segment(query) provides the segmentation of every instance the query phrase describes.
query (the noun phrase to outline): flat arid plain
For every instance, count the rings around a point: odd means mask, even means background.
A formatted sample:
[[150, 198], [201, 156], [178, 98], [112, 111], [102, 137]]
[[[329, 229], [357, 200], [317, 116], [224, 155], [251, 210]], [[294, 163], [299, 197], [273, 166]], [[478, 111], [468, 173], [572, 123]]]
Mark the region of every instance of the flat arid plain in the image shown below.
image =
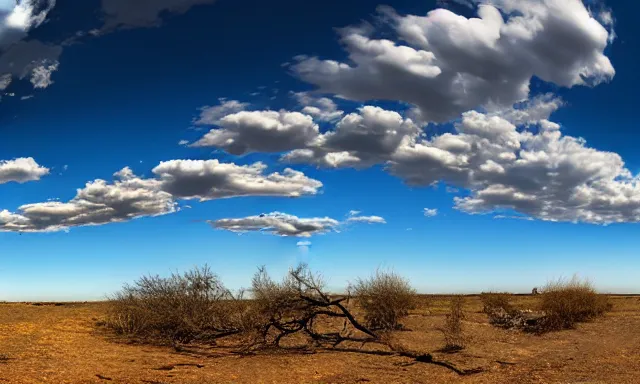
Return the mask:
[[[448, 367], [422, 362], [398, 355], [380, 356], [356, 352], [302, 351], [269, 351], [247, 355], [235, 353], [224, 345], [207, 347], [194, 344], [177, 351], [169, 346], [156, 346], [132, 342], [107, 332], [100, 325], [106, 313], [108, 303], [0, 303], [0, 382], [9, 383], [241, 383], [577, 383], [639, 383], [640, 364], [640, 296], [611, 296], [612, 309], [602, 317], [579, 324], [573, 329], [545, 333], [540, 335], [490, 326], [479, 295], [465, 296], [463, 308], [465, 315], [462, 325], [466, 340], [464, 349], [456, 352], [440, 351], [445, 342], [440, 328], [444, 326], [449, 307], [450, 296], [421, 296], [416, 306], [403, 321], [405, 329], [393, 332], [394, 339], [406, 349], [432, 354], [434, 360], [446, 362], [464, 372], [458, 374]], [[520, 308], [535, 307], [536, 296], [518, 295], [511, 298], [513, 305]]]

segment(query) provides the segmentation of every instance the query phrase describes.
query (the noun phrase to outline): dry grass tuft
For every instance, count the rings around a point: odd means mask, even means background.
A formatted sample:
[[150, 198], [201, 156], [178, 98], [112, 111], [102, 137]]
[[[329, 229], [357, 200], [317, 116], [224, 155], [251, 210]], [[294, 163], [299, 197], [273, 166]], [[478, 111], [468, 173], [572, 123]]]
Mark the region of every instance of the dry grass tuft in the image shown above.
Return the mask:
[[464, 297], [460, 295], [456, 295], [451, 298], [449, 312], [446, 316], [445, 325], [441, 330], [443, 332], [445, 339], [445, 345], [443, 350], [450, 351], [456, 351], [464, 349], [466, 344], [466, 339], [464, 334], [462, 321], [466, 318], [463, 309]]
[[201, 268], [196, 268], [183, 274], [173, 274], [169, 277], [145, 276], [137, 280], [131, 285], [126, 285], [110, 299], [110, 307], [105, 324], [118, 334], [154, 342], [168, 342], [176, 346], [181, 343], [212, 340], [222, 333], [232, 332], [236, 330], [237, 316], [240, 305], [230, 291], [226, 289], [219, 278], [205, 265]]
[[574, 327], [576, 323], [590, 320], [603, 315], [607, 311], [611, 310], [611, 305], [608, 300], [607, 296], [598, 294], [590, 280], [582, 280], [575, 276], [571, 280], [561, 279], [551, 281], [544, 287], [540, 296], [540, 309], [546, 314], [545, 329], [550, 330], [568, 329]]
[[388, 272], [377, 270], [375, 274], [366, 279], [358, 279], [355, 285], [351, 288], [364, 312], [365, 321], [370, 328], [375, 329], [382, 329], [389, 330], [401, 328], [400, 320], [408, 315], [409, 310], [414, 309], [416, 304], [416, 292], [411, 286], [408, 280], [393, 272]]

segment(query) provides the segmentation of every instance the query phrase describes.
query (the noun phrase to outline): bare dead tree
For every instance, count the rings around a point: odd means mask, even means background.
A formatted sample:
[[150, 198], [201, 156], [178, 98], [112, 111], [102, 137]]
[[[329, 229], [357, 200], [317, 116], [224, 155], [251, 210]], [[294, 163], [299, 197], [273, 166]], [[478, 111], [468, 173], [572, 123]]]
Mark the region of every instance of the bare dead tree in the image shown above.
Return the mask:
[[[335, 298], [330, 297], [324, 290], [324, 285], [321, 276], [313, 274], [306, 265], [301, 265], [294, 269], [290, 270], [286, 278], [280, 283], [274, 282], [268, 275], [264, 267], [259, 269], [252, 282], [252, 292], [255, 300], [253, 320], [253, 327], [257, 337], [255, 341], [251, 347], [266, 346], [272, 346], [279, 347], [282, 340], [291, 335], [302, 334], [317, 346], [328, 346], [335, 347], [347, 341], [362, 343], [375, 342], [380, 339], [378, 335], [359, 322], [347, 308], [346, 303], [351, 299], [348, 295]], [[342, 320], [342, 329], [333, 331], [320, 331], [317, 326], [319, 318], [329, 318]]]
[[[257, 312], [252, 316], [255, 322], [256, 338], [250, 348], [244, 350], [248, 353], [253, 353], [261, 347], [281, 347], [281, 342], [284, 338], [298, 334], [304, 335], [311, 342], [305, 347], [332, 351], [370, 354], [384, 356], [399, 356], [411, 358], [416, 362], [433, 364], [445, 367], [462, 376], [482, 372], [478, 369], [464, 370], [446, 361], [436, 359], [430, 354], [412, 352], [392, 343], [385, 333], [377, 333], [358, 321], [348, 308], [349, 295], [334, 298], [324, 291], [324, 284], [320, 275], [313, 274], [304, 263], [291, 271], [281, 283], [276, 283], [269, 277], [264, 268], [260, 268], [254, 277], [252, 287]], [[343, 320], [341, 329], [332, 331], [316, 327], [318, 320], [323, 317]], [[363, 349], [366, 344], [375, 344], [387, 350]]]

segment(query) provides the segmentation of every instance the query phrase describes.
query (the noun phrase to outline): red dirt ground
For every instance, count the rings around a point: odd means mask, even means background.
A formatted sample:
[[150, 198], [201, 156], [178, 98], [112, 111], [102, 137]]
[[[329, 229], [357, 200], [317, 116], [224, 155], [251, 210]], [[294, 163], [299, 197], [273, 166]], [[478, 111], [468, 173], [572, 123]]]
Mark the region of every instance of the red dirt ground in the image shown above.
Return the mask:
[[[241, 357], [221, 348], [213, 348], [179, 353], [169, 348], [127, 344], [109, 337], [95, 327], [95, 322], [104, 316], [104, 303], [35, 306], [30, 304], [0, 304], [0, 383], [125, 383], [129, 384], [210, 383], [531, 383], [616, 383], [640, 383], [640, 298], [631, 296], [612, 296], [614, 310], [602, 319], [579, 325], [577, 329], [538, 336], [494, 328], [489, 325], [477, 297], [467, 297], [465, 307], [467, 318], [463, 326], [470, 341], [466, 350], [453, 354], [434, 352], [443, 345], [443, 335], [436, 328], [443, 326], [447, 297], [424, 297], [421, 304], [405, 322], [408, 331], [397, 332], [396, 337], [407, 349], [433, 353], [436, 358], [449, 361], [463, 368], [483, 368], [484, 372], [467, 376], [460, 376], [444, 367], [414, 362], [409, 358], [376, 356], [339, 352], [320, 352], [313, 354], [275, 354]], [[533, 304], [534, 297], [516, 297], [516, 303], [523, 308]]]

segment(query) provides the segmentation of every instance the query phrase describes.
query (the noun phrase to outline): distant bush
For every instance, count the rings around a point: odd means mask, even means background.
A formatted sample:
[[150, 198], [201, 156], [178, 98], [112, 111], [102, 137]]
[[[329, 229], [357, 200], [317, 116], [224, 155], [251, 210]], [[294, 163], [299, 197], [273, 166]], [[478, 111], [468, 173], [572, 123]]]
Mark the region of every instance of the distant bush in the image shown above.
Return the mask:
[[466, 318], [463, 309], [464, 297], [460, 295], [456, 295], [451, 298], [449, 312], [446, 316], [445, 325], [441, 330], [443, 332], [445, 339], [445, 345], [444, 350], [451, 351], [457, 351], [465, 348], [466, 340], [463, 331], [463, 326], [462, 321]]
[[593, 285], [589, 280], [581, 280], [576, 276], [569, 280], [560, 279], [547, 283], [539, 296], [540, 300], [540, 308], [545, 314], [545, 328], [551, 330], [573, 328], [576, 323], [590, 320], [599, 316], [610, 310], [612, 306], [609, 302], [607, 296], [598, 294]]
[[110, 305], [106, 325], [117, 333], [128, 336], [158, 341], [169, 342], [175, 345], [188, 342], [213, 340], [221, 334], [237, 332], [238, 315], [241, 311], [240, 304], [212, 271], [206, 266], [202, 268], [196, 268], [183, 274], [173, 274], [169, 277], [147, 276], [140, 278], [131, 285], [126, 285], [110, 299]]
[[524, 324], [524, 319], [521, 314], [511, 303], [511, 294], [507, 293], [483, 292], [480, 296], [481, 301], [483, 304], [483, 311], [488, 317], [489, 323], [495, 326], [508, 329], [513, 328], [521, 328]]
[[498, 309], [502, 309], [508, 312], [512, 311], [514, 308], [511, 304], [511, 294], [507, 293], [487, 292], [483, 292], [480, 296], [481, 301], [483, 305], [483, 312], [490, 316], [493, 313]]
[[407, 280], [393, 272], [387, 272], [378, 270], [374, 275], [366, 279], [358, 279], [352, 289], [360, 305], [364, 311], [364, 318], [367, 325], [373, 329], [384, 329], [388, 330], [401, 328], [400, 320], [408, 315], [408, 312], [415, 307], [416, 291], [412, 288]]

